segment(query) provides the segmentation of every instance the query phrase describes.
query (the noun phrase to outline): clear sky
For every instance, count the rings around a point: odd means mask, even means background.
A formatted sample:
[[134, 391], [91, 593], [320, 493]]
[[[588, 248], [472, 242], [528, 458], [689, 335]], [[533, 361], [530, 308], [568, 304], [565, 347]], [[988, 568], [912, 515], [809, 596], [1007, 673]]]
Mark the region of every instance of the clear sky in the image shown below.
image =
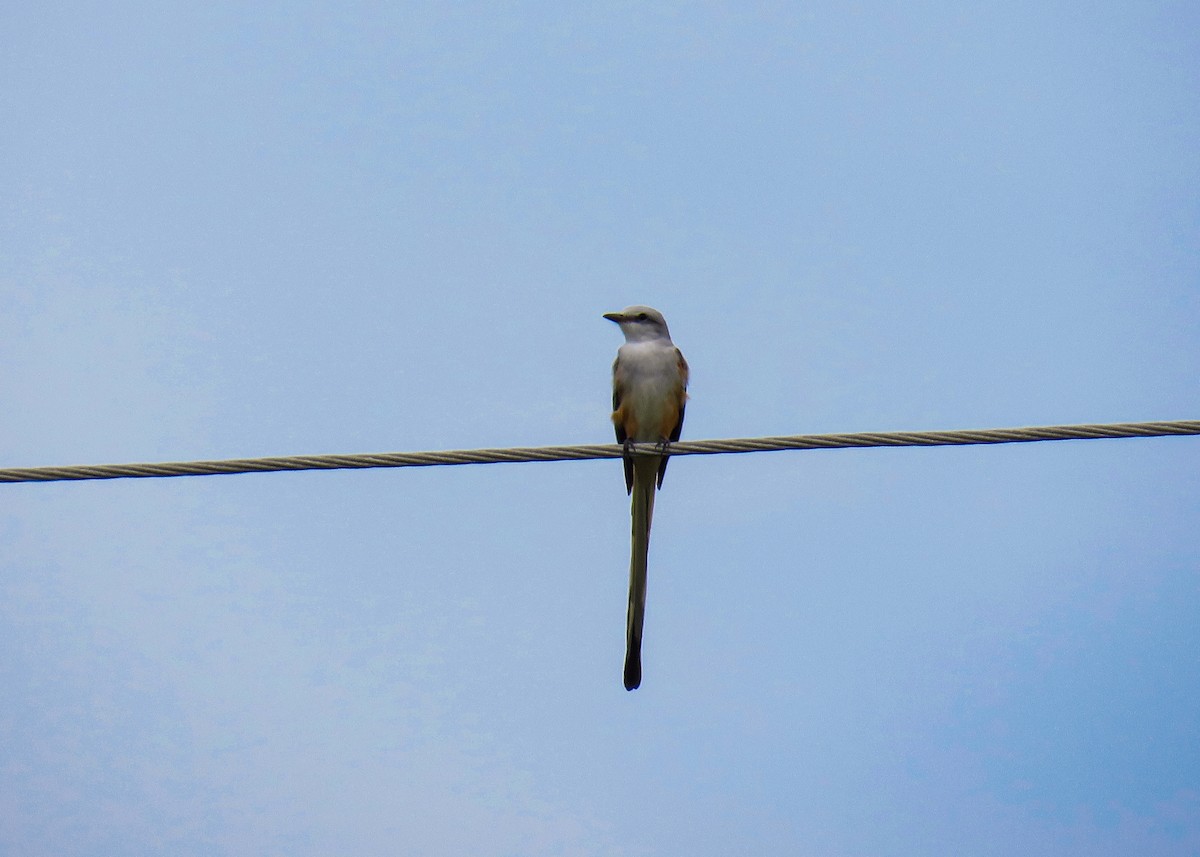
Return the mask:
[[[0, 30], [0, 459], [16, 466], [610, 441], [608, 372], [621, 336], [600, 314], [637, 302], [659, 307], [693, 368], [685, 438], [1200, 418], [1200, 8], [1194, 2], [536, 3], [50, 3], [6, 3]], [[0, 486], [0, 853], [27, 855], [1108, 855], [1200, 853], [1200, 438], [983, 447], [778, 453], [674, 460], [655, 511], [642, 689], [621, 688], [630, 512], [616, 461]]]

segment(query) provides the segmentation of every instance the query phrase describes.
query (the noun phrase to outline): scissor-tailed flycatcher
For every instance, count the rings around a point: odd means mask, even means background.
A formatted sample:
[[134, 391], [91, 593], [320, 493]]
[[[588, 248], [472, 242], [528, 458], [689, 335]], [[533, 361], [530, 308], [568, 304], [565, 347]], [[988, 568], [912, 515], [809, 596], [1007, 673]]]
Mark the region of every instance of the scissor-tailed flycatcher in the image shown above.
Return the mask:
[[645, 607], [649, 537], [656, 487], [661, 487], [668, 459], [667, 455], [633, 455], [628, 446], [629, 442], [664, 444], [680, 439], [687, 395], [688, 367], [680, 351], [672, 342], [663, 315], [653, 308], [636, 305], [603, 317], [619, 324], [626, 341], [620, 348], [613, 366], [613, 421], [618, 443], [625, 444], [624, 469], [627, 490], [632, 496], [632, 542], [627, 627], [627, 648], [623, 683], [628, 691], [637, 688], [641, 681], [641, 644]]

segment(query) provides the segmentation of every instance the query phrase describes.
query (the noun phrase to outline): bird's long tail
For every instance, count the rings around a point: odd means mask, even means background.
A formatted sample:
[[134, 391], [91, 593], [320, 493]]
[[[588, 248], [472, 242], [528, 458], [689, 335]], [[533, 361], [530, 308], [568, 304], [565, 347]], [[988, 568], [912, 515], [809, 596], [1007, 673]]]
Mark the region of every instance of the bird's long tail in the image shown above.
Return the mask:
[[624, 685], [627, 690], [637, 689], [641, 681], [641, 650], [646, 594], [649, 541], [655, 494], [655, 483], [660, 459], [653, 456], [640, 456], [634, 460], [634, 476], [632, 488], [632, 528], [629, 596], [627, 618], [627, 648], [624, 669]]

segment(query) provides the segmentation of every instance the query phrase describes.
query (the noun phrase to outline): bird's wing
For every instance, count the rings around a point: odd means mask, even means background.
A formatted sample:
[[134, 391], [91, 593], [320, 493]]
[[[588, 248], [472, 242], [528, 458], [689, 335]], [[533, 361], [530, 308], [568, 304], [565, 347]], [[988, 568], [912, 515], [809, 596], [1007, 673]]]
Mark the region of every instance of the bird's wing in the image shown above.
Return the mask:
[[[675, 348], [681, 380], [681, 386], [679, 391], [678, 414], [670, 431], [666, 436], [672, 443], [680, 439], [685, 414], [687, 395], [686, 391], [689, 377], [689, 367], [681, 352]], [[657, 486], [661, 488], [669, 456], [663, 456], [659, 465], [657, 479]]]

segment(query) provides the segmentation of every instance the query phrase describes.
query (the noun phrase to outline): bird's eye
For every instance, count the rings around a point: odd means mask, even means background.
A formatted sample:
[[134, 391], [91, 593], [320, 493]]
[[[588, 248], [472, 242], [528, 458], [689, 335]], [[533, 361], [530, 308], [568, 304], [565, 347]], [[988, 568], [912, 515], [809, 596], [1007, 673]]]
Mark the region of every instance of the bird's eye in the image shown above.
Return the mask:
[[637, 314], [636, 319], [639, 321], [645, 321], [649, 318], [646, 313], [642, 312]]

